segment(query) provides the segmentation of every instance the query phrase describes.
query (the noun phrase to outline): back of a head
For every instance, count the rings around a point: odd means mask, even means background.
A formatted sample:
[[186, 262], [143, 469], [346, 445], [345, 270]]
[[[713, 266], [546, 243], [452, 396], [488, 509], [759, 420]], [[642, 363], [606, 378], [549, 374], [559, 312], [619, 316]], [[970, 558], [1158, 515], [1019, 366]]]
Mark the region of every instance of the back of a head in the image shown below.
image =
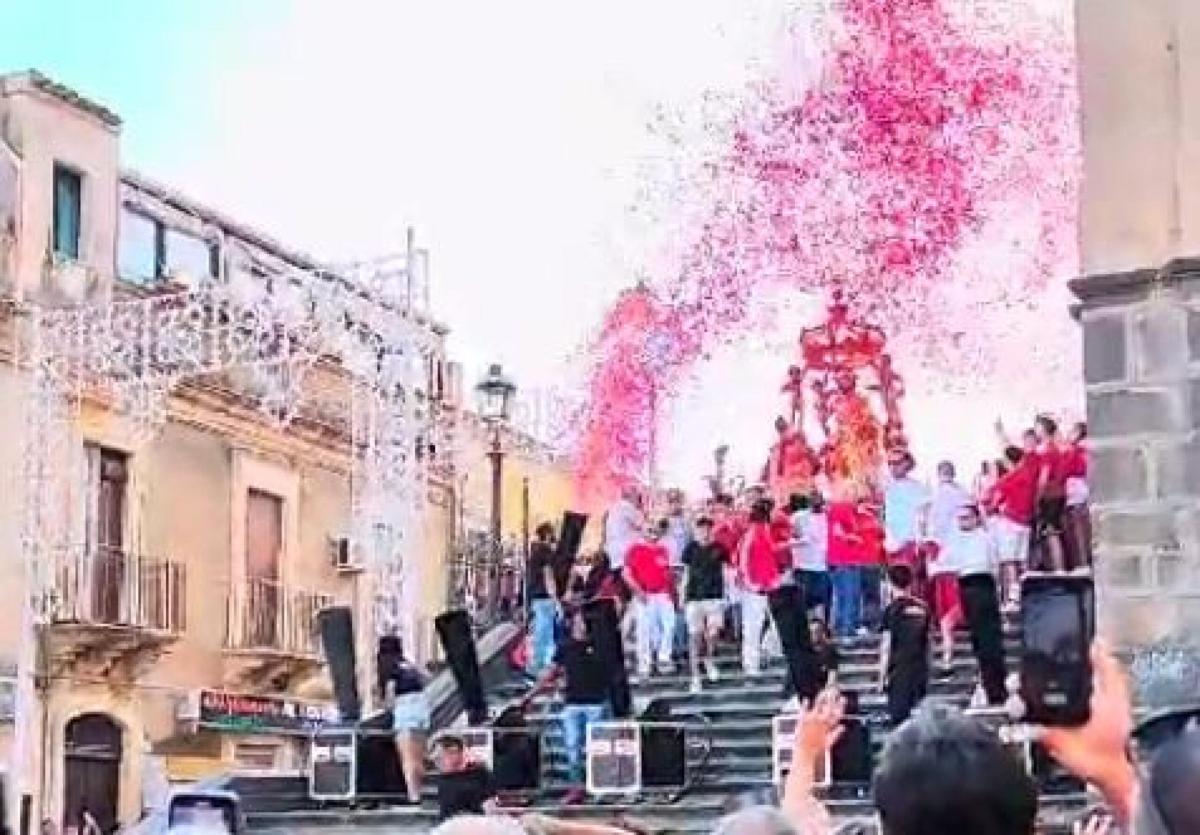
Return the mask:
[[521, 824], [512, 818], [497, 816], [471, 816], [456, 817], [444, 822], [432, 830], [432, 835], [526, 835], [526, 830]]
[[801, 835], [779, 809], [771, 806], [760, 805], [744, 809], [722, 818], [713, 831], [714, 835]]
[[1034, 831], [1037, 815], [1037, 789], [1022, 763], [987, 726], [953, 708], [928, 702], [890, 736], [874, 778], [874, 800], [886, 835], [1029, 835]]
[[1192, 730], [1181, 734], [1175, 739], [1163, 745], [1151, 762], [1149, 773], [1149, 785], [1142, 799], [1146, 819], [1145, 826], [1136, 831], [1154, 835], [1181, 835], [1200, 832], [1200, 730]]

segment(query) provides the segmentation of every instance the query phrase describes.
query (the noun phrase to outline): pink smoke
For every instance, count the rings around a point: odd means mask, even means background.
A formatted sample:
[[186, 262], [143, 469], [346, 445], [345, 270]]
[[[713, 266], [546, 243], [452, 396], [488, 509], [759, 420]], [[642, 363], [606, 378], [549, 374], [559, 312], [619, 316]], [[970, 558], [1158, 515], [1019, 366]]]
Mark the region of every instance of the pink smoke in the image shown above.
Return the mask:
[[998, 21], [986, 15], [988, 4], [968, 4], [966, 11], [947, 0], [844, 0], [821, 81], [801, 94], [789, 92], [794, 67], [780, 67], [776, 78], [750, 88], [727, 153], [707, 167], [713, 199], [682, 249], [685, 254], [674, 276], [622, 296], [609, 311], [593, 340], [575, 459], [581, 501], [592, 503], [608, 498], [619, 483], [645, 478], [655, 403], [668, 394], [713, 345], [744, 329], [756, 290], [773, 284], [812, 292], [841, 287], [857, 312], [870, 314], [889, 331], [904, 331], [949, 374], [966, 372], [953, 347], [971, 313], [946, 292], [981, 280], [955, 256], [989, 221], [1015, 210], [1034, 216], [1034, 239], [1021, 241], [1021, 268], [1002, 288], [986, 287], [993, 302], [1018, 304], [1073, 267], [1078, 156], [1074, 54], [1068, 13], [1044, 20], [1031, 11]]

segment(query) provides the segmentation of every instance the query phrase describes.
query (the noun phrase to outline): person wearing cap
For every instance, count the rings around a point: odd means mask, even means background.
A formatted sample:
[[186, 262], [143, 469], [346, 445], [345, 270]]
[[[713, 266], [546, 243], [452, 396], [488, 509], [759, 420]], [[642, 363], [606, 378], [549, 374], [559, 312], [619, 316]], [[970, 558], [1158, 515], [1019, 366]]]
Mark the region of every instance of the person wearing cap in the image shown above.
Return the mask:
[[480, 815], [494, 811], [496, 794], [491, 773], [483, 764], [470, 761], [462, 738], [454, 734], [444, 734], [437, 739], [438, 759], [437, 795], [440, 818], [445, 820], [462, 815]]

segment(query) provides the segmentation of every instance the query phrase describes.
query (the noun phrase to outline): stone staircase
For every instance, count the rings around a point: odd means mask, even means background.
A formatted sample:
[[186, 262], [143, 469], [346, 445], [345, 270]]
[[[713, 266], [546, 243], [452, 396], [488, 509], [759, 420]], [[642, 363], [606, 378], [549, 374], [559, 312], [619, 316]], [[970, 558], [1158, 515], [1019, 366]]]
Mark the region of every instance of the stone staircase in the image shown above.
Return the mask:
[[[606, 822], [625, 816], [658, 832], [707, 832], [733, 797], [748, 792], [768, 796], [771, 791], [771, 720], [782, 708], [783, 662], [772, 658], [759, 676], [747, 677], [742, 673], [734, 646], [723, 647], [719, 659], [721, 678], [716, 684], [705, 681], [702, 693], [690, 693], [690, 678], [683, 672], [634, 683], [635, 710], [642, 710], [650, 699], [665, 699], [674, 717], [689, 724], [689, 766], [694, 785], [679, 799], [649, 796], [627, 801], [594, 800], [570, 807], [561, 803], [567, 790], [565, 754], [559, 725], [552, 718], [561, 704], [557, 694], [535, 701], [529, 720], [543, 728], [543, 787], [527, 809], [563, 817]], [[379, 826], [394, 832], [425, 832], [436, 824], [434, 797], [430, 793], [423, 808], [353, 808], [317, 805], [308, 799], [304, 779], [296, 778], [235, 778], [231, 786], [242, 794], [251, 830], [273, 833], [325, 833]], [[840, 686], [859, 693], [861, 715], [866, 715], [877, 755], [887, 735], [883, 696], [874, 690], [878, 653], [877, 637], [852, 640], [841, 646]], [[1042, 785], [1042, 832], [1070, 832], [1070, 823], [1084, 811], [1088, 799], [1074, 781], [1054, 779]], [[964, 637], [959, 639], [955, 655], [955, 675], [949, 681], [933, 683], [930, 697], [966, 707], [975, 684], [975, 664]], [[864, 832], [874, 832], [873, 812], [867, 792], [838, 786], [823, 799], [839, 821], [860, 823]], [[488, 698], [496, 709], [524, 694], [527, 685], [517, 680], [493, 689]], [[1009, 636], [1009, 658], [1015, 658], [1016, 645]]]

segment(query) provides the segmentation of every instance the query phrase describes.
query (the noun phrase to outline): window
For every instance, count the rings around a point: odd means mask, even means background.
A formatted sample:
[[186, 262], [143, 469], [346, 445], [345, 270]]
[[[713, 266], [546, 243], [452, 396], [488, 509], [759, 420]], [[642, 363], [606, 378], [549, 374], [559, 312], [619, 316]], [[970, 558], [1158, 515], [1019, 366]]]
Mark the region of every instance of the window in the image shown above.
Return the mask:
[[140, 213], [123, 208], [120, 219], [118, 258], [119, 277], [124, 280], [141, 284], [152, 283], [158, 277], [159, 249], [159, 226], [156, 221]]
[[274, 647], [279, 645], [281, 636], [282, 590], [280, 586], [280, 560], [283, 542], [283, 500], [277, 496], [260, 490], [250, 489], [247, 496], [246, 539], [246, 598], [247, 637], [253, 647]]
[[87, 542], [90, 553], [120, 553], [126, 544], [124, 536], [127, 502], [128, 458], [124, 453], [95, 445], [89, 445], [86, 450], [89, 489]]
[[164, 246], [164, 273], [171, 278], [178, 278], [184, 275], [193, 282], [212, 274], [212, 254], [210, 244], [198, 237], [173, 229], [167, 229], [165, 233]]
[[82, 179], [79, 173], [60, 164], [55, 164], [53, 172], [53, 250], [55, 255], [76, 260], [80, 254], [82, 199]]
[[130, 578], [125, 550], [125, 535], [127, 504], [128, 458], [124, 453], [94, 445], [87, 445], [86, 450], [89, 492], [86, 517], [86, 549], [84, 556], [91, 592], [78, 601], [89, 620], [99, 623], [114, 624], [127, 622], [130, 612], [127, 585]]

